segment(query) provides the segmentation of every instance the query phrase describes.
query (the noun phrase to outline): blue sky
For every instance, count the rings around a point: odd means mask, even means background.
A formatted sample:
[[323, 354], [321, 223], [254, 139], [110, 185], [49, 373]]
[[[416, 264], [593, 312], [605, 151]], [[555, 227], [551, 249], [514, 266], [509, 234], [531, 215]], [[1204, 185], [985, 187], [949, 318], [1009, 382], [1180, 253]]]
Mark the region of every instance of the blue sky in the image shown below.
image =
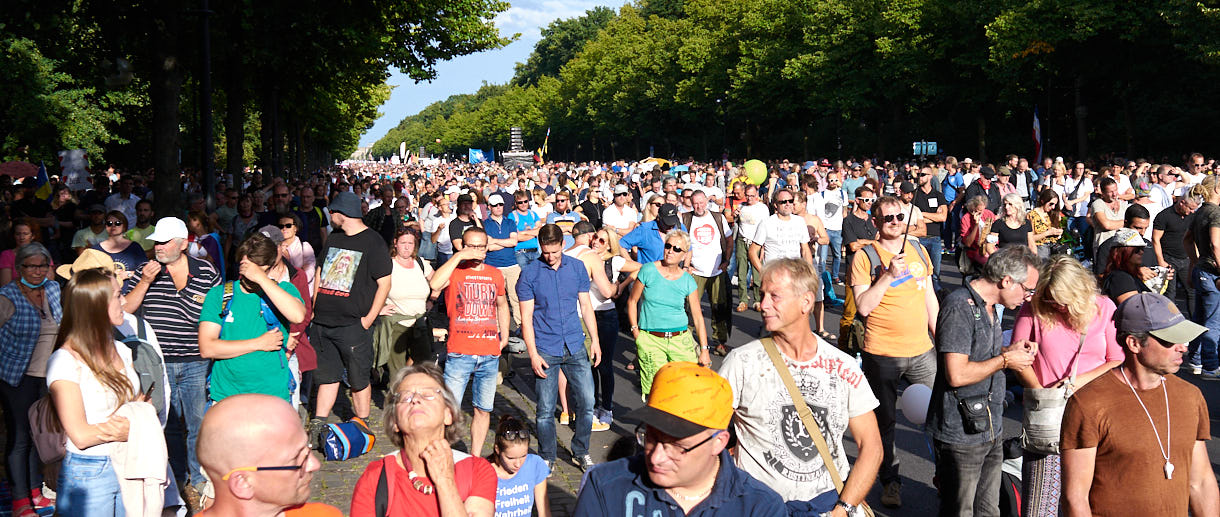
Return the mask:
[[483, 83], [504, 83], [512, 78], [515, 63], [526, 61], [535, 44], [541, 39], [540, 30], [554, 20], [581, 16], [587, 10], [600, 5], [618, 9], [625, 1], [583, 0], [523, 0], [512, 2], [512, 6], [494, 20], [502, 35], [522, 34], [518, 40], [503, 48], [456, 58], [437, 65], [438, 77], [431, 82], [416, 83], [405, 75], [393, 69], [389, 84], [395, 86], [390, 98], [379, 110], [382, 114], [373, 127], [360, 138], [360, 146], [371, 145], [406, 117], [417, 113], [428, 105], [456, 94], [475, 92]]

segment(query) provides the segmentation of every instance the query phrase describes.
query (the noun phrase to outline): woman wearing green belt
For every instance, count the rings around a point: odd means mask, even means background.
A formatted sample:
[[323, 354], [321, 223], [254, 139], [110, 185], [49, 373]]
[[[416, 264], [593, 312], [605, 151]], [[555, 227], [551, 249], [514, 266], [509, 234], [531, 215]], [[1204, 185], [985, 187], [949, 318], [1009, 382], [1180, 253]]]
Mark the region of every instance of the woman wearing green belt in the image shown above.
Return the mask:
[[[666, 234], [662, 260], [643, 265], [635, 275], [637, 280], [633, 285], [627, 309], [632, 334], [636, 342], [642, 392], [646, 400], [656, 371], [670, 361], [695, 361], [704, 366], [711, 365], [705, 326], [694, 279], [683, 267], [689, 253], [690, 239], [687, 233], [680, 230], [674, 230]], [[688, 327], [687, 306], [690, 311], [699, 340], [697, 347]]]

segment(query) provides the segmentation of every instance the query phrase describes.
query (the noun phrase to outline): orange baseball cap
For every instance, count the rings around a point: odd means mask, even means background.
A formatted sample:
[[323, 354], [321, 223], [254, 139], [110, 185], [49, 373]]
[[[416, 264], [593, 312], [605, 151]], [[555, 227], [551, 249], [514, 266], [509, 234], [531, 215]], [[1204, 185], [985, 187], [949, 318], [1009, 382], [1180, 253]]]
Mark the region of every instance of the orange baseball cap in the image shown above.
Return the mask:
[[733, 398], [732, 389], [728, 381], [709, 368], [689, 362], [671, 362], [661, 367], [655, 375], [647, 405], [634, 411], [629, 415], [665, 434], [679, 439], [691, 436], [707, 429], [727, 430], [733, 414]]

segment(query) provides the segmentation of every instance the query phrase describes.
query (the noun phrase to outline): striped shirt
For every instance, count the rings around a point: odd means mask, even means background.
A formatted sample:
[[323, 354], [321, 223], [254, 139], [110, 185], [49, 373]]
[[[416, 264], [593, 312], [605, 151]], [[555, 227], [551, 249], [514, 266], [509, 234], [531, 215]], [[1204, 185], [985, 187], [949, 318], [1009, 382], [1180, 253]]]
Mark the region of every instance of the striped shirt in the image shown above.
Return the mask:
[[[185, 287], [180, 291], [176, 289], [172, 276], [165, 266], [149, 286], [139, 309], [154, 331], [164, 354], [166, 362], [188, 362], [205, 360], [199, 355], [198, 336], [198, 323], [203, 303], [208, 291], [221, 283], [221, 278], [216, 269], [209, 261], [184, 255], [188, 265], [188, 277]], [[124, 293], [129, 292], [140, 280], [144, 264], [136, 268], [137, 274], [128, 279], [124, 286]]]

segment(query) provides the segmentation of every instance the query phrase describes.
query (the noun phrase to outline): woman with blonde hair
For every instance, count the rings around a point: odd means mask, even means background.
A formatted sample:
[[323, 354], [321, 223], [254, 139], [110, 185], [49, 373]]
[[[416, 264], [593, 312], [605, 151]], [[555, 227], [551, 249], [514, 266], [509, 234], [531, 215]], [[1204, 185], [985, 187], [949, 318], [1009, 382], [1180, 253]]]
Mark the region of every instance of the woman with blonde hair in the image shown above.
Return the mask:
[[614, 359], [618, 349], [619, 333], [619, 320], [616, 300], [630, 284], [629, 278], [620, 279], [621, 275], [637, 272], [641, 267], [639, 263], [620, 255], [619, 235], [611, 228], [604, 227], [596, 232], [590, 243], [590, 247], [603, 264], [608, 279], [614, 286], [615, 294], [610, 297], [604, 297], [599, 289], [591, 289], [590, 294], [597, 324], [603, 360], [594, 369], [594, 379], [598, 384], [597, 393], [601, 395], [595, 402], [595, 418], [600, 422], [612, 422], [613, 397], [615, 380], [614, 367]]
[[63, 314], [58, 336], [47, 366], [46, 379], [57, 415], [66, 435], [66, 451], [59, 477], [57, 514], [67, 516], [125, 516], [118, 478], [110, 457], [113, 442], [126, 442], [130, 425], [127, 419], [114, 414], [120, 406], [136, 399], [142, 387], [133, 366], [131, 349], [114, 340], [113, 328], [123, 323], [123, 301], [117, 277], [102, 269], [88, 269], [75, 274], [63, 292]]
[[[384, 433], [399, 450], [371, 462], [357, 481], [352, 497], [350, 516], [355, 517], [372, 517], [379, 514], [394, 517], [447, 517], [451, 516], [490, 517], [495, 513], [497, 474], [487, 460], [450, 448], [458, 439], [464, 416], [453, 393], [445, 386], [442, 371], [433, 363], [422, 363], [403, 368], [394, 374], [384, 412]], [[383, 477], [387, 488], [384, 514], [377, 507], [377, 491]]]
[[[1027, 340], [1037, 344], [1037, 350], [1032, 367], [1018, 372], [1019, 380], [1028, 389], [1064, 387], [1067, 396], [1123, 361], [1123, 352], [1116, 338], [1116, 328], [1112, 318], [1116, 308], [1114, 302], [1100, 293], [1095, 276], [1071, 256], [1060, 255], [1052, 258], [1039, 278], [1033, 298], [1018, 311], [1012, 334], [1012, 342]], [[1059, 455], [1028, 451], [1024, 453], [1023, 474], [1024, 516], [1057, 516], [1062, 480]]]
[[[636, 281], [632, 288], [627, 308], [632, 334], [637, 346], [642, 394], [646, 398], [650, 391], [654, 374], [665, 364], [672, 361], [690, 361], [709, 367], [710, 359], [706, 331], [695, 281], [682, 265], [689, 258], [690, 238], [685, 231], [673, 230], [666, 234], [662, 260], [642, 265], [635, 275]], [[688, 327], [688, 306], [698, 338], [697, 346]]]
[[1213, 376], [1220, 376], [1220, 358], [1217, 351], [1220, 340], [1220, 271], [1220, 256], [1214, 251], [1220, 237], [1217, 235], [1220, 225], [1220, 176], [1207, 176], [1190, 190], [1190, 196], [1203, 200], [1185, 237], [1185, 245], [1188, 255], [1198, 259], [1191, 273], [1192, 284], [1197, 294], [1196, 303], [1192, 320], [1206, 327], [1207, 331], [1192, 343], [1184, 360], [1195, 371]]

